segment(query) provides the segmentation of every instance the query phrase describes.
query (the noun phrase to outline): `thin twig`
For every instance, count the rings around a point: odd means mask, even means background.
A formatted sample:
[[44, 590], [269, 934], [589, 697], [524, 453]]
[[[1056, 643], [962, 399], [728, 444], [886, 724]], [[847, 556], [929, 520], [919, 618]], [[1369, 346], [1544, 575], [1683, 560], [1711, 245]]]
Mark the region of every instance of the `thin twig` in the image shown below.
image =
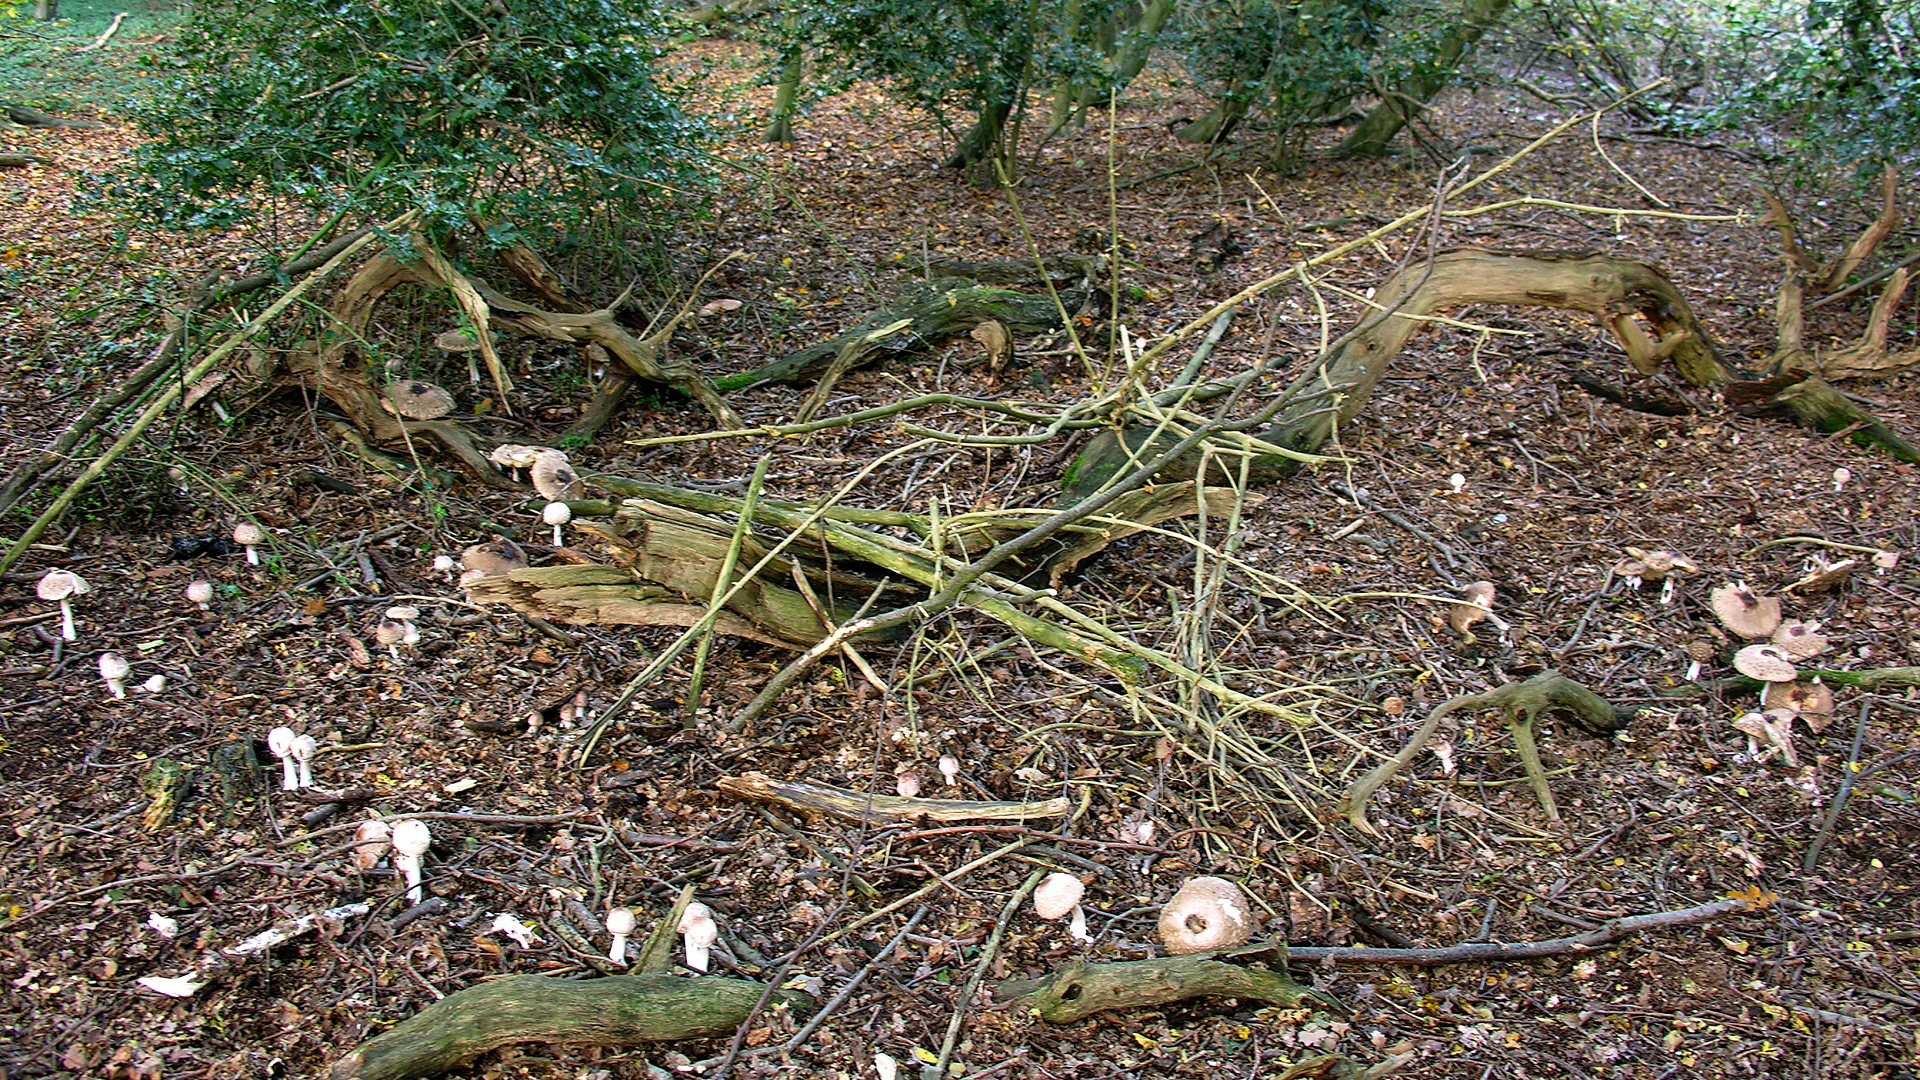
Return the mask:
[[1848, 758], [1843, 768], [1843, 780], [1820, 830], [1809, 846], [1803, 858], [1802, 873], [1814, 874], [1823, 847], [1833, 836], [1853, 790], [1854, 782], [1860, 771], [1858, 763], [1870, 717], [1870, 701], [1863, 700]]
[[962, 1023], [988, 970], [996, 959], [1008, 928], [1020, 905], [1045, 876], [1046, 870], [1034, 870], [1025, 880], [1021, 886], [1008, 900], [986, 945], [982, 950], [975, 971], [960, 995], [949, 1023], [936, 1065], [931, 1070], [938, 1075], [945, 1076], [955, 1048]]

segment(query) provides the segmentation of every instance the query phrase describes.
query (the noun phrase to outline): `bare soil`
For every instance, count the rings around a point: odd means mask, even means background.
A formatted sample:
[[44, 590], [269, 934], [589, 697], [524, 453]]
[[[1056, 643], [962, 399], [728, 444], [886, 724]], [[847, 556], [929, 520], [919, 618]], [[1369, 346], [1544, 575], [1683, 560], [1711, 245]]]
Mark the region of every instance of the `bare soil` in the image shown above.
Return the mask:
[[[12, 841], [0, 849], [0, 1077], [308, 1076], [430, 1001], [500, 973], [592, 974], [555, 923], [627, 903], [648, 927], [690, 881], [732, 934], [722, 966], [754, 978], [824, 925], [849, 922], [1020, 837], [1004, 827], [858, 829], [734, 802], [713, 781], [748, 771], [890, 793], [906, 769], [932, 794], [1009, 800], [1070, 794], [1075, 817], [1033, 825], [1032, 843], [930, 894], [922, 921], [815, 1034], [790, 1052], [741, 1057], [735, 1075], [868, 1076], [882, 1051], [916, 1070], [963, 1010], [954, 1077], [1272, 1076], [1324, 1052], [1433, 1077], [1910, 1077], [1920, 1045], [1920, 700], [1912, 690], [1844, 691], [1830, 723], [1795, 723], [1793, 767], [1732, 726], [1755, 697], [1717, 689], [1681, 698], [1689, 641], [1712, 643], [1707, 680], [1725, 678], [1734, 645], [1705, 608], [1709, 588], [1736, 579], [1776, 595], [1818, 557], [1900, 553], [1823, 596], [1787, 596], [1789, 615], [1823, 622], [1835, 670], [1918, 665], [1915, 468], [1772, 418], [1637, 413], [1579, 389], [1576, 374], [1619, 385], [1632, 374], [1604, 328], [1549, 310], [1478, 310], [1419, 335], [1339, 443], [1345, 460], [1264, 489], [1233, 541], [1245, 566], [1215, 579], [1193, 520], [1119, 542], [1065, 583], [1060, 598], [1147, 645], [1190, 656], [1197, 624], [1208, 669], [1240, 689], [1300, 705], [1307, 724], [1212, 711], [1206, 728], [1130, 707], [1116, 685], [969, 612], [940, 619], [906, 641], [862, 646], [885, 690], [836, 657], [740, 736], [718, 730], [790, 654], [722, 638], [692, 727], [682, 727], [685, 662], [618, 725], [608, 753], [576, 770], [558, 710], [581, 690], [603, 708], [672, 635], [668, 630], [539, 626], [467, 604], [430, 566], [506, 522], [541, 553], [537, 506], [472, 482], [433, 490], [374, 471], [326, 432], [311, 401], [238, 395], [158, 428], [0, 588], [0, 795]], [[716, 377], [836, 334], [890, 299], [928, 259], [1020, 258], [1114, 226], [1133, 247], [1125, 322], [1135, 342], [1180, 328], [1245, 285], [1431, 200], [1438, 166], [1426, 153], [1277, 173], [1260, 162], [1258, 133], [1207, 161], [1165, 132], [1200, 103], [1163, 77], [1130, 92], [1112, 119], [1032, 152], [1014, 199], [937, 171], [939, 135], [863, 86], [816, 107], [789, 150], [738, 137], [719, 210], [673, 237], [683, 286], [727, 251], [749, 252], [708, 289], [745, 302], [676, 342]], [[0, 410], [9, 472], [149, 351], [186, 276], [244, 250], [247, 238], [156, 235], [67, 209], [79, 178], [120, 161], [132, 134], [112, 129], [11, 133], [7, 144], [58, 164], [0, 172]], [[1243, 881], [1273, 936], [1299, 946], [1532, 940], [1756, 890], [1778, 897], [1756, 912], [1552, 960], [1443, 967], [1300, 966], [1294, 972], [1348, 1010], [1302, 1017], [1211, 999], [1054, 1027], [959, 996], [983, 959], [990, 982], [1150, 953], [1157, 905], [1198, 872]], [[1606, 155], [1682, 214], [1747, 216], [1719, 223], [1523, 207], [1446, 223], [1440, 243], [1617, 252], [1663, 264], [1737, 367], [1769, 353], [1778, 244], [1754, 218], [1756, 169], [1738, 155], [1604, 126]], [[1496, 715], [1467, 715], [1374, 800], [1377, 840], [1229, 765], [1233, 739], [1259, 747], [1304, 781], [1335, 792], [1402, 743], [1433, 704], [1554, 666], [1634, 715], [1611, 741], [1550, 724], [1542, 744], [1564, 821], [1546, 820]], [[736, 492], [770, 451], [769, 498], [823, 498], [907, 438], [892, 421], [791, 439], [659, 442], [705, 430], [706, 416], [665, 392], [636, 398], [575, 460], [584, 470]], [[1051, 504], [1063, 459], [1051, 449], [947, 447], [903, 454], [850, 488], [848, 505], [947, 512]], [[1014, 366], [990, 389], [979, 343], [965, 338], [843, 380], [828, 415], [938, 389], [1058, 405], [1086, 396], [1106, 353], [1085, 364], [1059, 338], [1020, 340]], [[1361, 314], [1363, 293], [1409, 251], [1403, 234], [1340, 262], [1317, 291], [1279, 290], [1246, 303], [1207, 369], [1231, 375], [1276, 349], [1306, 359]], [[384, 344], [457, 389], [475, 431], [510, 442], [552, 438], [587, 396], [578, 354], [507, 343], [525, 393], [509, 423], [426, 345], [449, 319], [425, 306], [389, 308]], [[711, 1077], [724, 1041], [617, 1049], [529, 1044], [484, 1055], [456, 1077]], [[266, 772], [258, 792], [229, 791], [215, 752], [284, 723], [315, 736], [319, 787], [373, 795], [318, 822]], [[1472, 196], [1645, 207], [1579, 127]], [[394, 927], [406, 904], [388, 864], [358, 875], [343, 847], [354, 820], [438, 811], [426, 887], [446, 908]], [[1559, 120], [1528, 100], [1461, 94], [1434, 111], [1430, 138], [1489, 166]], [[1008, 892], [1041, 864], [1084, 876], [1095, 943], [1082, 949], [1023, 909], [996, 956], [982, 956]], [[274, 924], [362, 898], [373, 910], [230, 968], [186, 1002], [139, 987]], [[707, 42], [676, 53], [683, 74], [746, 117], [765, 107], [746, 46]], [[917, 904], [793, 961], [830, 996], [895, 937]], [[1628, 545], [1683, 551], [1702, 566], [1669, 604], [1608, 574]], [[1433, 600], [1484, 577], [1512, 631], [1462, 642]], [[1848, 387], [1897, 431], [1920, 432], [1915, 375]], [[32, 582], [56, 565], [91, 581], [70, 646]], [[422, 609], [422, 642], [393, 660], [370, 636], [383, 608], [403, 598]], [[784, 423], [811, 388], [765, 386], [728, 397], [751, 423]], [[268, 559], [175, 546], [228, 533], [241, 512], [270, 527]], [[114, 700], [95, 673], [109, 648], [167, 687]], [[1829, 251], [1867, 221], [1868, 207], [1805, 205]], [[157, 759], [186, 770], [172, 812], [145, 826]], [[1821, 309], [1810, 337], [1848, 339], [1865, 313], [1854, 301]], [[1851, 795], [1811, 871], [1802, 865], [1851, 769]], [[745, 1050], [778, 1049], [791, 1022], [754, 1021]], [[488, 930], [501, 911], [540, 931], [530, 948]], [[218, 586], [209, 613], [183, 598], [195, 578]], [[958, 409], [912, 420], [976, 433]], [[949, 752], [963, 765], [957, 794], [933, 768]], [[1142, 819], [1156, 826], [1147, 845], [1113, 843]], [[1335, 492], [1365, 488], [1372, 511]]]

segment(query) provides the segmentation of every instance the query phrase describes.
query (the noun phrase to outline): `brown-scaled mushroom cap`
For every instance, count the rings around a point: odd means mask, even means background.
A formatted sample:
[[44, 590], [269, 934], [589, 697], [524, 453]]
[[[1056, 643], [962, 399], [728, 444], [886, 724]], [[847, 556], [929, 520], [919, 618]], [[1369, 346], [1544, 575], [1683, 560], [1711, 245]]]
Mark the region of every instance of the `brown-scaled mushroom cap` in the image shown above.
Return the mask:
[[1737, 670], [1750, 677], [1768, 682], [1791, 682], [1797, 675], [1797, 671], [1790, 657], [1778, 647], [1770, 644], [1758, 644], [1744, 647], [1735, 654], [1734, 665]]
[[462, 555], [462, 569], [469, 572], [478, 572], [483, 576], [490, 577], [505, 576], [514, 570], [526, 568], [528, 564], [526, 556], [516, 544], [505, 537], [467, 548]]
[[1831, 688], [1816, 678], [1810, 682], [1770, 682], [1762, 696], [1763, 708], [1789, 710], [1795, 713], [1822, 716], [1830, 714], [1834, 711], [1835, 701]]
[[1825, 651], [1829, 643], [1827, 638], [1818, 632], [1821, 624], [1817, 622], [1795, 620], [1782, 623], [1772, 635], [1770, 641], [1795, 661], [1806, 660]]
[[419, 420], [431, 420], [445, 416], [454, 410], [454, 400], [450, 392], [439, 386], [419, 380], [406, 380], [389, 384], [386, 396], [394, 411], [404, 417]]
[[507, 469], [531, 469], [543, 453], [552, 452], [551, 448], [518, 444], [501, 444], [488, 453], [489, 460]]
[[1171, 955], [1183, 955], [1237, 947], [1250, 939], [1253, 929], [1253, 918], [1246, 897], [1235, 883], [1218, 877], [1205, 876], [1189, 879], [1162, 910], [1156, 932]]
[[531, 482], [538, 493], [550, 502], [561, 502], [581, 499], [584, 495], [584, 484], [572, 468], [564, 453], [557, 450], [547, 449], [537, 456], [530, 468]]
[[1462, 591], [1463, 602], [1453, 605], [1449, 614], [1449, 624], [1456, 633], [1466, 635], [1471, 626], [1486, 619], [1496, 597], [1495, 585], [1487, 581], [1477, 581], [1466, 586]]
[[1683, 575], [1698, 572], [1699, 566], [1685, 556], [1669, 550], [1646, 551], [1633, 547], [1627, 547], [1625, 551], [1643, 566], [1642, 577], [1648, 580], [1662, 580], [1671, 575]]
[[60, 601], [90, 591], [90, 587], [86, 581], [77, 574], [63, 569], [54, 569], [46, 572], [36, 583], [36, 594], [40, 599], [48, 601]]
[[1781, 623], [1781, 606], [1777, 598], [1759, 596], [1742, 583], [1724, 585], [1713, 590], [1710, 599], [1712, 610], [1726, 628], [1741, 637], [1749, 639], [1766, 639]]

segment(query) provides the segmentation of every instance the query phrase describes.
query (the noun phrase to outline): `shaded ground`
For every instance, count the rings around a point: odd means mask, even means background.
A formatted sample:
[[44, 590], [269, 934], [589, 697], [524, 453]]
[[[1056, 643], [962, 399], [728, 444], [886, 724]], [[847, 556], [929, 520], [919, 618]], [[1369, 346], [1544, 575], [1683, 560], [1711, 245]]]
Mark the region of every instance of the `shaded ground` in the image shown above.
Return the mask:
[[[1526, 337], [1441, 326], [1414, 341], [1340, 445], [1351, 463], [1279, 484], [1247, 512], [1237, 554], [1249, 567], [1337, 605], [1303, 610], [1238, 571], [1216, 584], [1177, 534], [1126, 539], [1065, 585], [1062, 598], [1144, 643], [1177, 652], [1203, 606], [1211, 669], [1237, 687], [1302, 705], [1311, 724], [1220, 714], [1211, 736], [1132, 709], [1108, 684], [970, 614], [940, 620], [907, 643], [863, 649], [890, 693], [835, 660], [743, 737], [716, 732], [787, 654], [721, 640], [698, 728], [681, 729], [678, 669], [586, 772], [573, 769], [558, 708], [582, 688], [603, 707], [670, 634], [566, 627], [563, 640], [515, 617], [473, 610], [429, 566], [501, 522], [532, 522], [524, 500], [471, 485], [424, 491], [365, 468], [293, 401], [231, 400], [232, 424], [196, 411], [92, 490], [66, 531], [0, 590], [0, 787], [15, 840], [2, 854], [6, 1077], [307, 1075], [430, 1000], [495, 973], [585, 970], [556, 924], [619, 902], [656, 917], [689, 880], [731, 931], [729, 965], [753, 975], [808, 937], [950, 874], [1019, 835], [966, 827], [858, 831], [734, 803], [712, 781], [749, 770], [887, 792], [908, 768], [940, 793], [934, 759], [954, 753], [969, 797], [1086, 799], [1084, 812], [928, 898], [925, 918], [821, 1029], [796, 1049], [742, 1060], [754, 1075], [869, 1075], [873, 1053], [938, 1052], [955, 1008], [966, 1008], [954, 1076], [1267, 1076], [1319, 1051], [1370, 1063], [1404, 1049], [1417, 1076], [1907, 1076], [1920, 1046], [1914, 701], [1910, 692], [1846, 693], [1832, 726], [1794, 732], [1805, 774], [1759, 757], [1730, 722], [1752, 699], [1675, 699], [1689, 640], [1715, 641], [1719, 676], [1731, 651], [1704, 608], [1710, 585], [1737, 578], [1777, 592], [1831, 545], [1909, 553], [1789, 612], [1825, 622], [1837, 669], [1920, 664], [1913, 614], [1917, 482], [1912, 468], [1769, 420], [1632, 413], [1575, 387], [1576, 372], [1618, 383], [1626, 368], [1607, 334], [1583, 319], [1524, 310], [1455, 313]], [[768, 182], [741, 182], [715, 220], [687, 225], [685, 280], [736, 247], [753, 258], [709, 290], [746, 303], [677, 343], [715, 375], [739, 371], [845, 329], [931, 259], [1021, 256], [1014, 206], [932, 170], [940, 145], [865, 89], [816, 109], [790, 152], [739, 143]], [[1617, 915], [1683, 908], [1758, 886], [1782, 898], [1762, 912], [1563, 959], [1491, 967], [1299, 969], [1352, 1013], [1298, 1020], [1211, 1000], [1054, 1027], [958, 1000], [1008, 892], [1037, 864], [1087, 877], [1096, 960], [1147, 956], [1156, 906], [1198, 871], [1244, 880], [1276, 935], [1300, 946], [1372, 942], [1358, 916], [1423, 946], [1557, 937]], [[1160, 79], [1120, 108], [1111, 206], [1103, 131], [1055, 141], [1033, 160], [1018, 208], [1043, 251], [1113, 218], [1136, 248], [1128, 331], [1145, 340], [1183, 325], [1244, 285], [1430, 199], [1435, 165], [1419, 155], [1275, 176], [1247, 152], [1202, 165], [1163, 131], [1195, 103]], [[63, 214], [76, 175], [115, 161], [128, 134], [13, 132], [8, 143], [60, 164], [3, 173], [4, 407], [9, 469], [152, 346], [160, 305], [219, 248]], [[1468, 716], [1447, 733], [1456, 772], [1428, 753], [1375, 799], [1380, 842], [1297, 812], [1265, 777], [1228, 773], [1226, 742], [1254, 744], [1304, 784], [1335, 790], [1401, 743], [1432, 704], [1551, 664], [1637, 715], [1613, 743], [1554, 729], [1544, 743], [1565, 822], [1554, 827], [1529, 795], [1497, 717]], [[1444, 242], [1613, 251], [1661, 261], [1736, 362], [1768, 352], [1775, 243], [1765, 227], [1519, 209], [1450, 224]], [[634, 401], [578, 460], [589, 470], [739, 491], [759, 454], [775, 451], [769, 495], [821, 497], [906, 438], [889, 423], [794, 440], [658, 442], [704, 429], [705, 418], [665, 395]], [[342, 848], [357, 809], [308, 826], [294, 798], [229, 790], [215, 752], [285, 722], [316, 736], [321, 787], [372, 789], [380, 815], [438, 812], [428, 886], [448, 907], [405, 924], [389, 868], [357, 876]], [[853, 485], [847, 504], [898, 509], [1048, 505], [1059, 466], [1051, 452], [927, 447]], [[1606, 144], [1613, 158], [1682, 213], [1749, 210], [1752, 173], [1734, 156], [1633, 135]], [[521, 1047], [487, 1055], [459, 1076], [711, 1076], [723, 1041], [617, 1051]], [[136, 986], [284, 919], [367, 897], [375, 912], [222, 974], [188, 1004]], [[850, 375], [827, 411], [848, 412], [925, 390], [985, 391], [981, 350], [964, 337], [921, 359]], [[1309, 357], [1320, 341], [1315, 297], [1295, 290], [1248, 303], [1208, 369], [1231, 374], [1274, 348]], [[1638, 197], [1573, 136], [1481, 193], [1628, 206]], [[522, 422], [474, 421], [492, 436], [530, 442], [563, 429], [585, 394], [578, 355], [524, 351]], [[1504, 154], [1556, 120], [1523, 101], [1459, 99], [1434, 118], [1439, 137]], [[1040, 404], [1084, 397], [1089, 374], [1061, 341], [1024, 341], [1003, 393]], [[1669, 605], [1608, 578], [1625, 544], [1685, 551], [1705, 568]], [[1462, 645], [1429, 601], [1481, 576], [1496, 583], [1511, 639]], [[831, 993], [897, 935], [913, 906], [797, 959]], [[1082, 950], [1023, 910], [989, 978], [1038, 975]], [[1336, 334], [1409, 242], [1403, 236], [1339, 265], [1323, 293]], [[79, 643], [59, 649], [31, 582], [57, 564], [89, 578]], [[271, 558], [176, 557], [170, 540], [227, 534], [240, 510], [271, 528]], [[386, 343], [470, 396], [424, 345], [447, 319], [387, 309]], [[370, 639], [381, 610], [401, 596], [423, 608], [423, 642], [394, 663]], [[142, 782], [160, 757], [190, 770], [172, 820], [147, 832]], [[1920, 431], [1912, 375], [1854, 389], [1899, 431]], [[169, 686], [113, 701], [93, 673], [108, 646]], [[740, 86], [752, 72], [741, 48], [705, 44], [680, 54], [712, 86]], [[1811, 874], [1801, 865], [1846, 769], [1864, 710], [1854, 794]], [[784, 422], [805, 386], [731, 394], [750, 423]], [[530, 949], [487, 931], [502, 910], [541, 928]], [[1157, 825], [1150, 850], [1111, 842], [1141, 819]], [[207, 614], [181, 595], [196, 576], [219, 586]], [[1210, 273], [1203, 232], [1240, 248]], [[748, 1033], [755, 1051], [786, 1041], [778, 1022]], [[1339, 498], [1333, 483], [1366, 489], [1375, 512]], [[1858, 309], [1815, 325], [1846, 338]], [[179, 923], [170, 941], [147, 926], [153, 912]], [[959, 413], [914, 421], [973, 431]], [[1829, 207], [1835, 236], [1861, 222]]]

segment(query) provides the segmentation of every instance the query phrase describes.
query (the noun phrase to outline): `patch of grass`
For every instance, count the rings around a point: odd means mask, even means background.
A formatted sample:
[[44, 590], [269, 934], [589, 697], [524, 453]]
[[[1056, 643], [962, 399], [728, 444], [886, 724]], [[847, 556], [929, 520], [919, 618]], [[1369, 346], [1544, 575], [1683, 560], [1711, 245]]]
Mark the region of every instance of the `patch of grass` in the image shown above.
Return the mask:
[[[123, 0], [61, 0], [58, 19], [46, 23], [31, 19], [31, 5], [0, 24], [0, 102], [24, 105], [58, 114], [113, 115], [123, 110], [127, 100], [142, 92], [151, 70], [144, 61], [179, 19], [175, 4], [148, 0], [129, 5]], [[100, 49], [82, 52], [106, 29], [121, 10], [129, 13], [114, 37]]]

